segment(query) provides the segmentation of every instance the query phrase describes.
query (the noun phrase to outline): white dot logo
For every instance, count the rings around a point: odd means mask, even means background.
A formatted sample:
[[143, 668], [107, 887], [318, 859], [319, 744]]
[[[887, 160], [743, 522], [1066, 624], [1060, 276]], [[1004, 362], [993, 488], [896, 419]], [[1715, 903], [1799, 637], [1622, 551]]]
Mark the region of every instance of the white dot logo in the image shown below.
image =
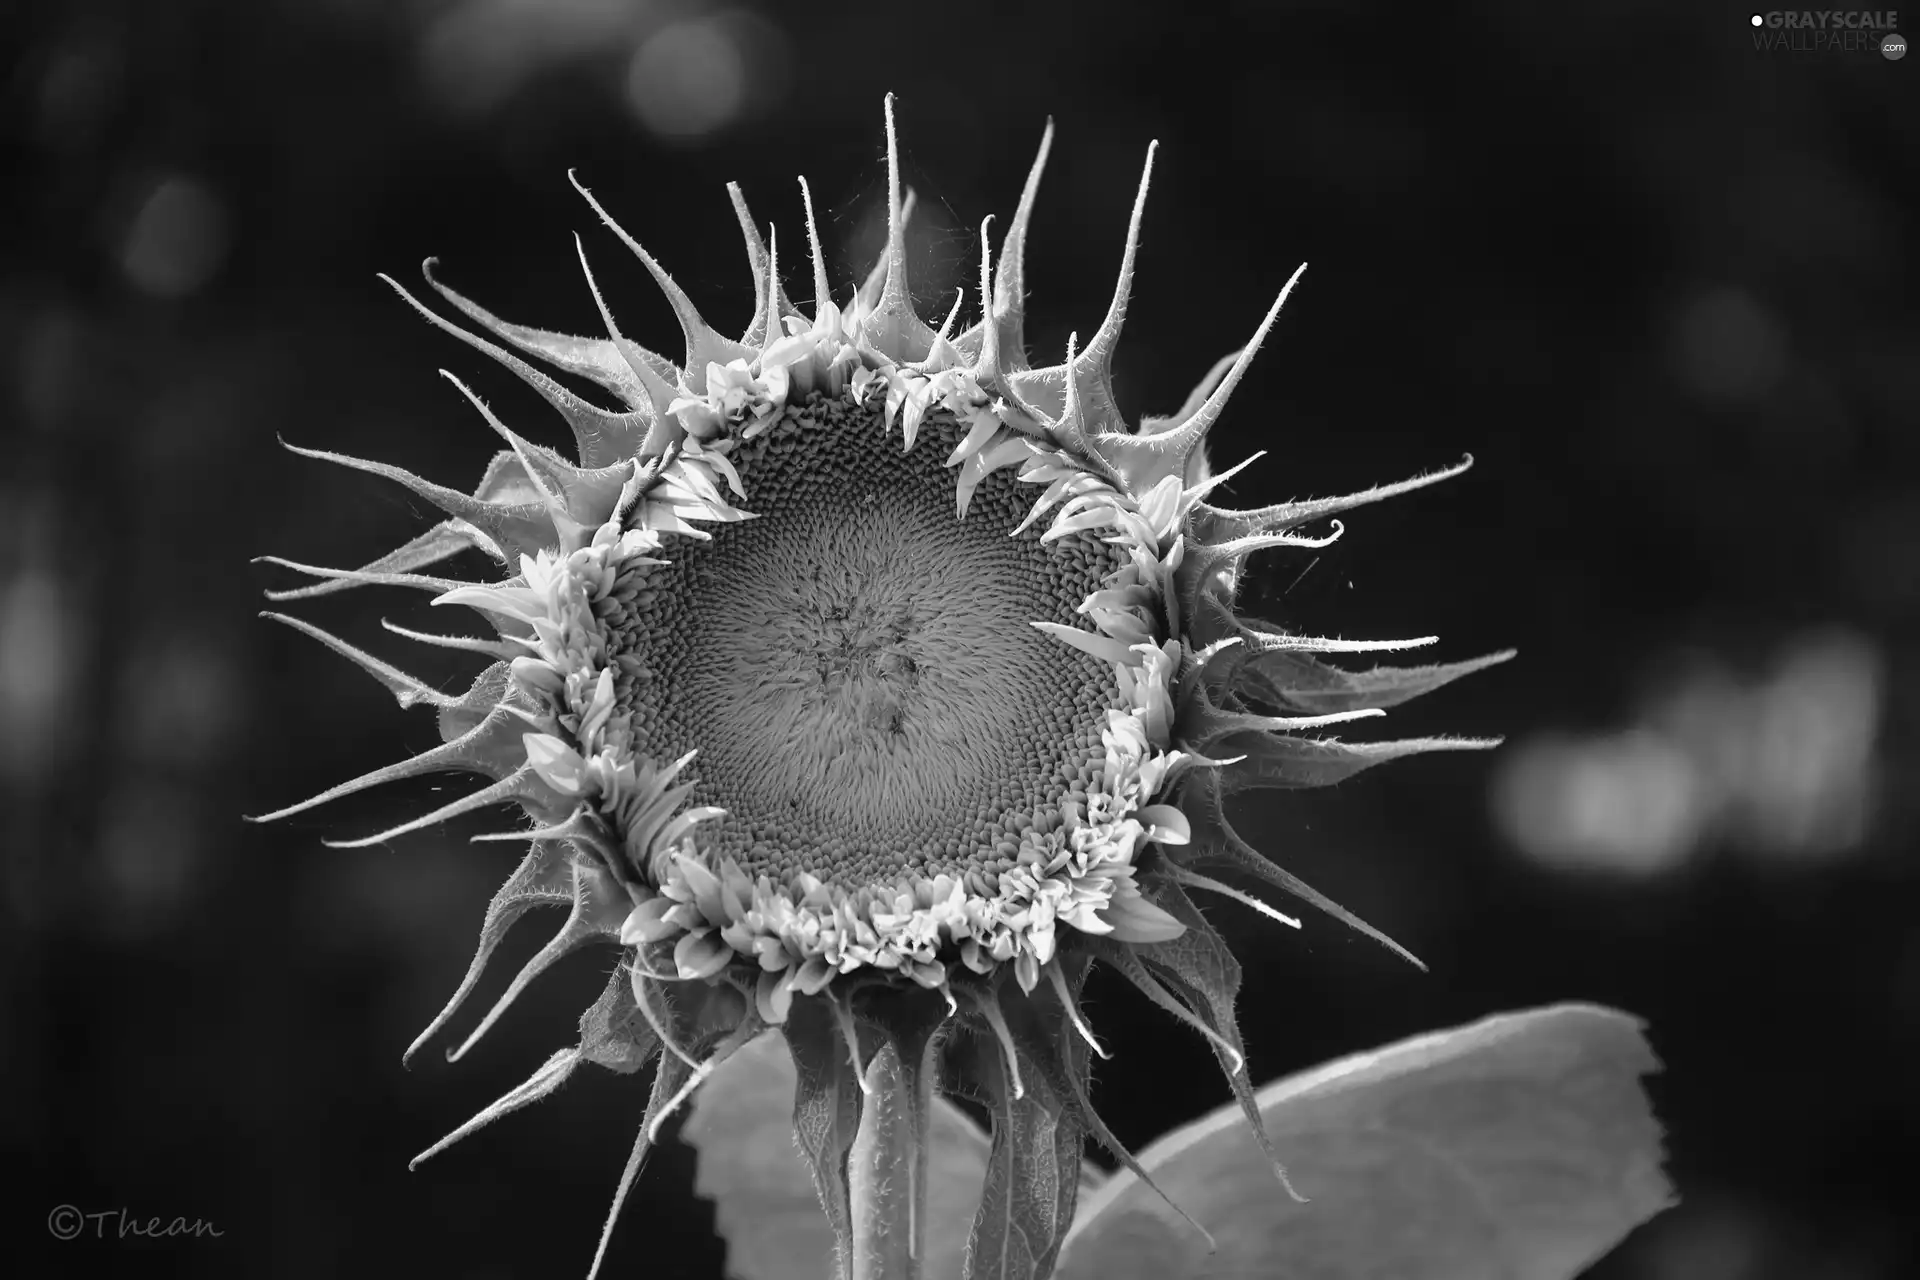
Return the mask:
[[1764, 18], [1762, 14], [1758, 13], [1753, 13], [1750, 18], [1750, 24], [1756, 28], [1761, 27], [1764, 23]]

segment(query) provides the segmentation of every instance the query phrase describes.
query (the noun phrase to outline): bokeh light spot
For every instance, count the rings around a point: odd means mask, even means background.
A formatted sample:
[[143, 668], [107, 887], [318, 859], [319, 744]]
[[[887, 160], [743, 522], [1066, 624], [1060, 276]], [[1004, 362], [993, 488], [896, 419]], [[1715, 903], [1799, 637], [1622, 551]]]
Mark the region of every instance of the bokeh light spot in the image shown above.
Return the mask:
[[91, 923], [104, 937], [124, 942], [137, 941], [177, 926], [195, 892], [202, 872], [204, 840], [195, 806], [187, 793], [158, 779], [135, 775], [121, 780], [104, 800], [96, 868], [99, 911], [91, 916]]
[[121, 91], [122, 63], [111, 43], [103, 40], [80, 40], [51, 57], [38, 84], [38, 134], [43, 146], [62, 151], [79, 151], [96, 143]]
[[1495, 818], [1515, 846], [1542, 864], [1646, 874], [1676, 866], [1713, 841], [1753, 857], [1811, 862], [1859, 848], [1867, 833], [1875, 782], [1875, 742], [1882, 699], [1881, 657], [1874, 645], [1850, 633], [1802, 635], [1786, 647], [1768, 677], [1744, 682], [1716, 665], [1694, 670], [1646, 709], [1639, 725], [1625, 731], [1587, 736], [1545, 735], [1518, 744], [1506, 757], [1492, 789]]
[[630, 46], [632, 29], [649, 19], [653, 5], [646, 0], [469, 0], [449, 6], [426, 24], [420, 43], [421, 72], [433, 96], [444, 106], [463, 113], [476, 113], [497, 107], [530, 78], [552, 68]]
[[19, 782], [31, 781], [60, 764], [59, 755], [48, 748], [61, 734], [61, 718], [72, 697], [71, 687], [84, 642], [76, 627], [59, 578], [53, 572], [30, 567], [0, 587], [0, 774]]
[[132, 220], [121, 249], [121, 263], [128, 280], [140, 291], [159, 298], [176, 299], [190, 295], [206, 284], [225, 261], [229, 219], [224, 205], [210, 189], [188, 177], [173, 174], [156, 185]]
[[1773, 313], [1745, 290], [1725, 287], [1700, 291], [1681, 304], [1676, 314], [1668, 353], [1678, 379], [1698, 398], [1710, 404], [1746, 403], [1757, 399], [1777, 386], [1786, 367], [1787, 343], [1782, 326]]
[[627, 77], [627, 100], [638, 121], [654, 135], [671, 140], [695, 140], [721, 129], [741, 113], [748, 96], [748, 60], [728, 24], [710, 17], [671, 23], [651, 35], [636, 49]]
[[1587, 740], [1565, 737], [1543, 738], [1524, 743], [1513, 752], [1495, 782], [1495, 810], [1512, 841], [1540, 862], [1559, 867], [1599, 866], [1627, 872], [1653, 872], [1674, 864], [1690, 852], [1706, 819], [1705, 789], [1689, 756], [1653, 734], [1632, 733]]

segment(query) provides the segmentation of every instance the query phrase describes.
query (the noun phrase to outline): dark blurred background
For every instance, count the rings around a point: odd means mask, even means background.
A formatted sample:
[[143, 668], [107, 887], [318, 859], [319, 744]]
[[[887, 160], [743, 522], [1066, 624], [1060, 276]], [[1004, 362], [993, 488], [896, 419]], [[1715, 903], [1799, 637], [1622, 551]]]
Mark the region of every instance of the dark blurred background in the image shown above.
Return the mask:
[[[1030, 345], [1047, 361], [1103, 314], [1145, 145], [1162, 142], [1119, 379], [1128, 414], [1171, 410], [1216, 357], [1242, 343], [1297, 262], [1313, 264], [1217, 433], [1216, 459], [1269, 451], [1233, 488], [1243, 504], [1344, 491], [1477, 456], [1466, 478], [1356, 515], [1335, 547], [1267, 557], [1248, 594], [1258, 612], [1325, 635], [1439, 635], [1448, 660], [1514, 644], [1522, 657], [1393, 716], [1396, 730], [1508, 735], [1498, 754], [1427, 758], [1246, 808], [1242, 830], [1431, 963], [1425, 976], [1322, 917], [1294, 935], [1227, 904], [1214, 912], [1249, 966], [1243, 1011], [1258, 1079], [1490, 1012], [1573, 997], [1642, 1015], [1668, 1070], [1653, 1085], [1684, 1202], [1594, 1273], [1612, 1280], [1866, 1280], [1920, 1274], [1913, 1214], [1920, 1002], [1913, 787], [1920, 596], [1919, 120], [1910, 64], [1867, 51], [1756, 50], [1745, 9], [1618, 0], [1555, 9], [1490, 3], [1342, 13], [1325, 4], [1105, 4], [1076, 23], [1022, 6], [726, 5], [703, 0], [191, 0], [119, 3], [12, 5], [6, 18], [0, 418], [0, 982], [6, 1009], [1, 1142], [31, 1189], [8, 1195], [6, 1250], [36, 1274], [512, 1277], [581, 1274], [646, 1098], [637, 1081], [597, 1073], [409, 1174], [405, 1162], [568, 1043], [611, 958], [595, 951], [551, 973], [461, 1065], [398, 1056], [455, 985], [512, 846], [468, 844], [497, 814], [355, 852], [320, 845], [389, 826], [468, 782], [405, 783], [265, 828], [241, 822], [436, 741], [434, 726], [315, 643], [255, 618], [262, 589], [296, 581], [250, 556], [358, 566], [438, 517], [399, 488], [283, 452], [275, 439], [381, 459], [468, 488], [498, 442], [434, 369], [458, 372], [526, 435], [563, 445], [565, 426], [508, 374], [418, 321], [375, 277], [437, 254], [452, 285], [524, 324], [597, 331], [569, 235], [581, 230], [627, 335], [677, 352], [670, 310], [565, 182], [572, 166], [724, 328], [745, 328], [754, 295], [723, 183], [780, 226], [792, 292], [808, 296], [796, 173], [812, 181], [838, 296], [866, 270], [884, 235], [883, 92], [899, 93], [904, 175], [921, 195], [909, 252], [924, 314], [976, 280], [980, 220], [1003, 232], [1046, 117], [1060, 130], [1029, 247]], [[1119, 982], [1095, 981], [1091, 1012], [1119, 1046], [1095, 1099], [1133, 1145], [1226, 1100], [1210, 1058]], [[716, 1275], [720, 1253], [684, 1147], [658, 1153], [614, 1237], [608, 1275]], [[379, 616], [420, 625], [425, 598], [376, 588], [314, 603], [302, 614], [446, 684], [473, 667], [382, 633]], [[222, 1239], [52, 1244], [44, 1216], [54, 1204], [210, 1221]], [[556, 922], [533, 918], [504, 947], [476, 1000], [482, 1009]]]

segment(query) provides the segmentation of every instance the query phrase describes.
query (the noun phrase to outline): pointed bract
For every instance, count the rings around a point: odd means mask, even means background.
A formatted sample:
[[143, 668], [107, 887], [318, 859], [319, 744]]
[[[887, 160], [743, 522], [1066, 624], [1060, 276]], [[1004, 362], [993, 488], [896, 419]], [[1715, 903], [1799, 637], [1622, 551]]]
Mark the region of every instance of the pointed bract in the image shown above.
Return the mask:
[[1179, 992], [1193, 1014], [1208, 1025], [1215, 1034], [1209, 1038], [1256, 1139], [1280, 1183], [1294, 1200], [1305, 1202], [1289, 1181], [1284, 1165], [1268, 1137], [1245, 1067], [1245, 1052], [1240, 1039], [1234, 1009], [1241, 978], [1241, 968], [1218, 933], [1177, 886], [1165, 883], [1157, 887], [1161, 906], [1188, 927], [1179, 939], [1140, 949], [1144, 962], [1179, 985]]
[[[447, 1051], [448, 1062], [458, 1061], [484, 1036], [533, 980], [558, 961], [594, 939], [616, 939], [632, 905], [607, 872], [578, 860], [572, 863], [571, 907], [568, 919], [550, 941], [526, 963], [483, 1018], [458, 1046]], [[494, 914], [490, 906], [489, 922]]]
[[1241, 755], [1244, 759], [1219, 771], [1227, 794], [1254, 788], [1294, 788], [1332, 785], [1374, 765], [1410, 755], [1441, 751], [1489, 750], [1500, 745], [1500, 740], [1456, 737], [1434, 737], [1358, 743], [1255, 732], [1239, 732], [1216, 739], [1211, 749], [1217, 758]]
[[433, 289], [475, 323], [530, 355], [566, 372], [586, 378], [619, 395], [632, 409], [648, 408], [648, 402], [639, 396], [629, 361], [636, 352], [659, 377], [670, 379], [678, 372], [676, 366], [665, 357], [628, 343], [623, 347], [610, 339], [570, 335], [506, 322], [445, 284], [432, 273], [439, 263], [430, 257], [422, 264], [422, 274]]
[[1226, 539], [1245, 537], [1255, 533], [1278, 532], [1346, 512], [1355, 508], [1400, 495], [1461, 475], [1473, 466], [1473, 457], [1467, 454], [1458, 464], [1392, 484], [1378, 486], [1360, 493], [1334, 498], [1284, 503], [1251, 510], [1236, 510], [1217, 508], [1203, 502], [1196, 507], [1198, 521], [1211, 537]]
[[[651, 428], [656, 417], [651, 406], [641, 401], [640, 383], [631, 376], [621, 386], [622, 393], [631, 396], [632, 411], [616, 414], [592, 404], [521, 359], [451, 323], [421, 303], [391, 277], [380, 277], [430, 323], [502, 364], [528, 384], [568, 421], [584, 464], [602, 466], [629, 455]], [[428, 281], [460, 306], [466, 302], [437, 284], [429, 274]]]
[[284, 443], [288, 450], [304, 457], [330, 462], [395, 481], [453, 515], [486, 532], [493, 543], [515, 556], [533, 551], [551, 539], [552, 531], [543, 511], [528, 506], [489, 503], [424, 479], [396, 466]]
[[259, 616], [281, 623], [310, 636], [360, 666], [392, 692], [403, 709], [422, 703], [439, 707], [456, 705], [459, 699], [434, 688], [316, 626], [297, 618], [271, 611], [263, 611]]
[[565, 905], [572, 901], [571, 866], [559, 842], [533, 841], [525, 858], [490, 901], [482, 924], [478, 946], [467, 971], [451, 999], [401, 1055], [406, 1064], [458, 1011], [479, 981], [492, 954], [511, 927], [527, 911], [542, 905]]
[[1114, 467], [1127, 476], [1132, 492], [1141, 492], [1166, 475], [1188, 480], [1191, 464], [1204, 443], [1205, 436], [1218, 419], [1306, 268], [1304, 263], [1289, 278], [1246, 347], [1242, 349], [1224, 377], [1198, 409], [1173, 426], [1151, 435], [1102, 436], [1099, 447]]
[[1375, 941], [1424, 971], [1427, 966], [1396, 940], [1265, 857], [1245, 842], [1225, 816], [1222, 790], [1216, 773], [1193, 774], [1186, 809], [1195, 819], [1195, 838], [1182, 855], [1189, 861], [1225, 863], [1290, 893]]
[[994, 283], [990, 311], [992, 324], [996, 331], [1002, 365], [1009, 373], [1028, 369], [1024, 332], [1024, 251], [1040, 181], [1045, 167], [1054, 133], [1053, 121], [1049, 118], [1001, 249], [1000, 263]]
[[695, 392], [705, 391], [705, 370], [709, 363], [725, 364], [735, 358], [751, 358], [752, 348], [723, 337], [706, 324], [691, 300], [652, 256], [614, 220], [586, 188], [569, 172], [569, 179], [603, 222], [645, 266], [669, 302], [682, 328], [686, 344], [685, 375]]
[[1128, 308], [1140, 230], [1157, 143], [1150, 144], [1129, 222], [1119, 275], [1106, 316], [1084, 349], [1076, 354], [1071, 345], [1063, 365], [1014, 373], [1006, 379], [1010, 390], [1044, 410], [1057, 402], [1075, 437], [1072, 443], [1080, 454], [1107, 462], [1109, 456], [1095, 442], [1109, 435], [1126, 436], [1132, 434], [1120, 411], [1113, 390], [1112, 361]]
[[[513, 769], [500, 767], [512, 754], [508, 736], [518, 737], [517, 721], [502, 708], [460, 736], [408, 758], [340, 784], [296, 804], [250, 820], [258, 822], [275, 821], [383, 783], [445, 771], [469, 771], [503, 779]], [[459, 699], [438, 703], [444, 714], [461, 706]]]
[[830, 288], [812, 203], [810, 190], [805, 178], [801, 177], [799, 181], [802, 190], [810, 249], [815, 291], [815, 311], [814, 322], [818, 324], [825, 313], [832, 305]]
[[899, 363], [909, 363], [925, 359], [935, 335], [913, 309], [908, 283], [905, 246], [905, 227], [909, 209], [902, 201], [893, 94], [885, 98], [889, 211], [887, 244], [884, 252], [885, 278], [877, 305], [863, 323], [864, 338], [873, 348]]
[[1319, 662], [1304, 653], [1276, 650], [1246, 656], [1232, 676], [1236, 691], [1276, 706], [1327, 714], [1353, 713], [1360, 710], [1392, 707], [1432, 691], [1458, 679], [1513, 659], [1517, 651], [1509, 649], [1462, 662], [1415, 667], [1380, 666], [1361, 672], [1343, 670]]
[[543, 796], [541, 785], [532, 767], [524, 767], [508, 777], [422, 816], [374, 835], [347, 841], [325, 841], [328, 847], [346, 849], [369, 847], [492, 805], [512, 801], [524, 801]]

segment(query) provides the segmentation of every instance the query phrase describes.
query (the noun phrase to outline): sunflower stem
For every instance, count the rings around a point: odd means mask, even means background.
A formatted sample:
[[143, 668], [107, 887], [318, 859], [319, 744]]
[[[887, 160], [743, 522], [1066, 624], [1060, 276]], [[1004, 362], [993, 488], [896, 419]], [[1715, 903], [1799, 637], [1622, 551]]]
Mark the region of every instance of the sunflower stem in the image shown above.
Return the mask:
[[864, 1072], [868, 1090], [862, 1099], [861, 1115], [848, 1163], [853, 1239], [851, 1243], [851, 1280], [919, 1280], [924, 1249], [928, 1154], [927, 1143], [933, 1076], [930, 1041], [924, 1053], [916, 1053], [890, 1041], [877, 1051]]

